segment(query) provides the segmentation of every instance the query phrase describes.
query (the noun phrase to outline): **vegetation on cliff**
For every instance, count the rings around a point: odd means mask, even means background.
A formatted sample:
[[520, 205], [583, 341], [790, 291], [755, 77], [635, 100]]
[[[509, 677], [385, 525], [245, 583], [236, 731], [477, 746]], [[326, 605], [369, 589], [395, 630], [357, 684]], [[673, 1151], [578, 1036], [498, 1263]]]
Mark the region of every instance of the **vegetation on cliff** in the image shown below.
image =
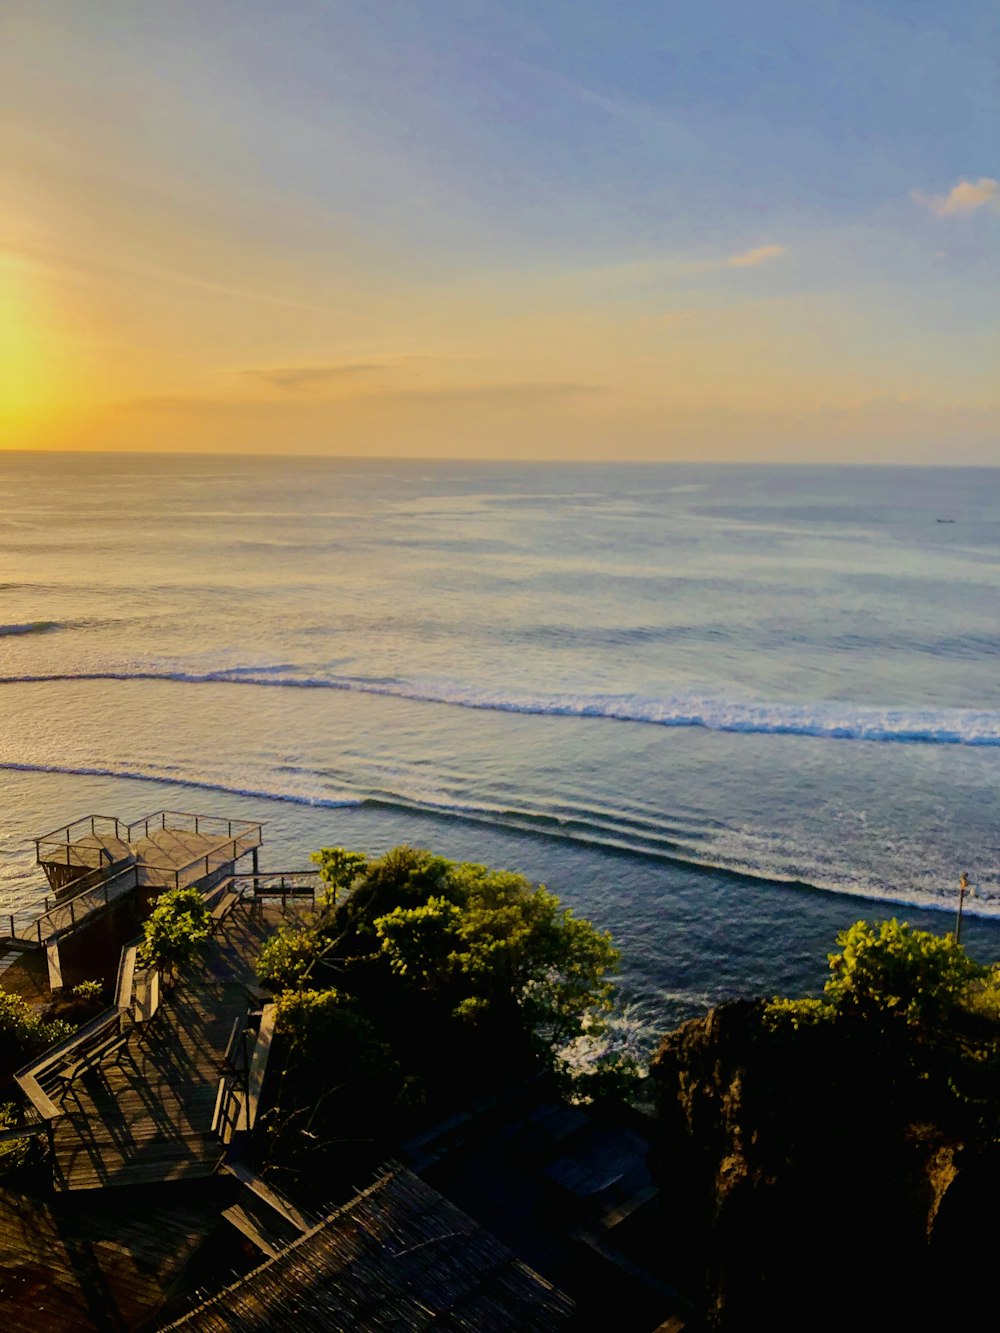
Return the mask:
[[184, 968], [202, 951], [209, 941], [211, 928], [210, 913], [200, 890], [193, 885], [166, 891], [158, 896], [154, 909], [144, 923], [144, 939], [139, 951], [139, 960], [142, 966], [154, 966], [160, 969], [168, 979]]
[[[956, 941], [893, 921], [874, 926], [860, 921], [839, 935], [822, 999], [736, 1001], [666, 1036], [650, 1066], [660, 1123], [656, 1171], [672, 1202], [666, 1240], [670, 1279], [701, 1296], [711, 1324], [727, 1333], [745, 1328], [794, 1329], [928, 1327], [933, 1319], [950, 1318], [983, 1284], [988, 1246], [976, 1211], [1000, 1183], [1000, 979], [996, 969], [976, 966]], [[849, 1315], [825, 1300], [847, 1280], [854, 1291]], [[952, 1267], [961, 1259], [962, 1282], [952, 1282]]]
[[335, 1150], [346, 1141], [374, 1144], [479, 1095], [489, 1095], [541, 1069], [557, 1069], [565, 1045], [582, 1034], [598, 1031], [615, 1003], [611, 975], [619, 957], [608, 935], [561, 906], [557, 897], [518, 874], [448, 859], [404, 845], [375, 860], [339, 847], [315, 854], [326, 889], [325, 902], [314, 918], [283, 930], [265, 945], [258, 964], [259, 979], [278, 997], [278, 1033], [285, 1043], [284, 1074], [271, 1122], [279, 1131], [284, 1153], [290, 1144]]

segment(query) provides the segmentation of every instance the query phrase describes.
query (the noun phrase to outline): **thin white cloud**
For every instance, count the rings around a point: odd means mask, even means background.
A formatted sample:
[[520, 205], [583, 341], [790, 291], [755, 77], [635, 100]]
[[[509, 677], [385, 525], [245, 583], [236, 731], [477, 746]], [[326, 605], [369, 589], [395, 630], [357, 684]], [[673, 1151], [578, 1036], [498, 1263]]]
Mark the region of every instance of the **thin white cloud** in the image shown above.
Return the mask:
[[732, 268], [755, 267], [786, 254], [786, 248], [778, 245], [769, 245], [752, 249], [733, 256], [726, 260], [724, 266]]
[[945, 195], [925, 195], [918, 191], [913, 191], [913, 199], [939, 217], [967, 215], [985, 207], [990, 211], [1000, 213], [1000, 181], [985, 176], [974, 182], [963, 179]]

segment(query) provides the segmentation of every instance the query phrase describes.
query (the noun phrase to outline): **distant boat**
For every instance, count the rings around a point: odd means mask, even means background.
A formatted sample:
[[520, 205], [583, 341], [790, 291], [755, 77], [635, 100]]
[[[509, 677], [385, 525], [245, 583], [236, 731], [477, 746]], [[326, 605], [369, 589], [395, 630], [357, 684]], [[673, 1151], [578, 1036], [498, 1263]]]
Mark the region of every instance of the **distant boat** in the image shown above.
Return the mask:
[[957, 521], [953, 518], [940, 518], [940, 517], [935, 520], [939, 523], [953, 524]]

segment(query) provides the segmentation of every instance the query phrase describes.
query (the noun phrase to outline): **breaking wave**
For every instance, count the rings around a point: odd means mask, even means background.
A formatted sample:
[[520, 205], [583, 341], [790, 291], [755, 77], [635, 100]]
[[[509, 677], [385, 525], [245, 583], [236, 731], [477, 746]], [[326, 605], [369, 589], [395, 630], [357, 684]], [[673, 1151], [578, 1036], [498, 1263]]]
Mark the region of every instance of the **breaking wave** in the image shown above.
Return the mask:
[[216, 792], [250, 798], [284, 802], [320, 808], [343, 808], [362, 805], [365, 801], [360, 797], [316, 797], [279, 791], [247, 788], [209, 780], [166, 773], [105, 766], [70, 766], [40, 763], [0, 761], [0, 770], [22, 772], [117, 778]]
[[269, 688], [324, 689], [397, 697], [422, 702], [518, 714], [595, 719], [742, 734], [803, 736], [834, 740], [979, 746], [1000, 746], [1000, 710], [876, 706], [833, 701], [802, 703], [743, 700], [688, 694], [657, 698], [631, 694], [575, 693], [538, 695], [485, 689], [449, 681], [421, 681], [341, 675], [309, 676], [290, 674], [294, 669], [285, 665], [278, 667], [242, 667], [200, 672], [161, 669], [32, 674], [0, 677], [0, 684], [82, 681], [167, 681], [194, 684], [231, 684]]
[[41, 620], [31, 622], [0, 624], [0, 638], [44, 633], [62, 628], [59, 622]]

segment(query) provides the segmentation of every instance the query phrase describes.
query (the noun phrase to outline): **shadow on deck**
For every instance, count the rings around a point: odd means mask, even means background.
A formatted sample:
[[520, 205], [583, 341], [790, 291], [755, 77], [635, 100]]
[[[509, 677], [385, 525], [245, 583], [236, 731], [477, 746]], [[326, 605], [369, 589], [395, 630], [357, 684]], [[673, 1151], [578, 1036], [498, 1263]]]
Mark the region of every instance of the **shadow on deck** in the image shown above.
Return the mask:
[[204, 957], [163, 1001], [155, 1017], [145, 1029], [134, 1029], [119, 1050], [69, 1085], [61, 1096], [65, 1115], [55, 1124], [52, 1148], [53, 1179], [57, 1190], [84, 1190], [116, 1185], [146, 1184], [212, 1174], [223, 1156], [223, 1146], [211, 1128], [217, 1089], [234, 1020], [258, 1003], [254, 964], [262, 944], [282, 918], [277, 908], [242, 903], [228, 918]]

